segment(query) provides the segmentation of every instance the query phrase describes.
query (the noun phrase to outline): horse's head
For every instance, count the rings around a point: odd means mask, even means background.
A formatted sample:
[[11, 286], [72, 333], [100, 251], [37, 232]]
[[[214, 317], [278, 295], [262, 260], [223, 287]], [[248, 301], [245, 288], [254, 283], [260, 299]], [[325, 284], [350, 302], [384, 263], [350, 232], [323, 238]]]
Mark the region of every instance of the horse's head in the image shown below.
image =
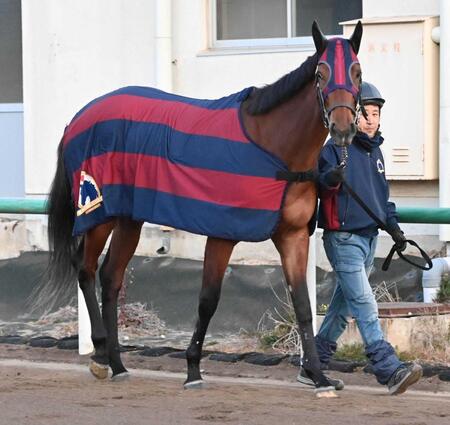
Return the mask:
[[361, 69], [357, 58], [362, 34], [362, 26], [359, 21], [352, 35], [349, 40], [338, 37], [327, 40], [322, 33], [317, 23], [313, 21], [312, 34], [319, 58], [316, 74], [316, 83], [318, 98], [322, 111], [324, 124], [329, 130], [331, 136], [339, 146], [345, 146], [350, 144], [356, 132], [356, 122], [360, 101]]

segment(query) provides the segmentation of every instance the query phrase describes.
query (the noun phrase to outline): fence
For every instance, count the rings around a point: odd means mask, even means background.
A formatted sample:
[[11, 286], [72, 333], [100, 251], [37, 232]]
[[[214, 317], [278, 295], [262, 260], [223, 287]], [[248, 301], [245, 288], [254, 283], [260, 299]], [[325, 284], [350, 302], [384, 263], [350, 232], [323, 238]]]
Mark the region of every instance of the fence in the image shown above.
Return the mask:
[[[402, 207], [398, 207], [397, 211], [399, 215], [399, 221], [405, 223], [443, 224], [450, 224], [450, 208], [430, 208]], [[46, 214], [46, 201], [37, 199], [9, 198], [0, 199], [0, 213], [19, 214]]]
[[[401, 207], [397, 209], [400, 222], [409, 223], [444, 224], [450, 224], [450, 208], [421, 208]], [[0, 213], [7, 214], [46, 214], [46, 200], [15, 198], [0, 198]], [[93, 350], [93, 346], [90, 337], [90, 322], [87, 309], [84, 298], [80, 289], [78, 289], [78, 316], [79, 338], [79, 354], [90, 354]]]

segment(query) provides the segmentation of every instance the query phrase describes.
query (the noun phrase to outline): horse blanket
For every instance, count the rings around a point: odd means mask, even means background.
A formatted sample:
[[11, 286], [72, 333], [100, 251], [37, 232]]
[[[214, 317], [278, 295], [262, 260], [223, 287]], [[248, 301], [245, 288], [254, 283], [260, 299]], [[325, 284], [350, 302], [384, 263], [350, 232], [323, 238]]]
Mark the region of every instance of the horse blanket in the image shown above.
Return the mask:
[[94, 100], [77, 113], [65, 130], [62, 142], [64, 161], [77, 213], [73, 233], [79, 235], [112, 217], [127, 216], [135, 220], [170, 226], [198, 234], [234, 240], [257, 241], [268, 239], [274, 231], [278, 223], [287, 182], [276, 180], [276, 172], [288, 170], [283, 162], [257, 145], [247, 136], [241, 122], [240, 105], [248, 96], [252, 88], [215, 100], [199, 100], [171, 94], [153, 88], [139, 87], [125, 87]]

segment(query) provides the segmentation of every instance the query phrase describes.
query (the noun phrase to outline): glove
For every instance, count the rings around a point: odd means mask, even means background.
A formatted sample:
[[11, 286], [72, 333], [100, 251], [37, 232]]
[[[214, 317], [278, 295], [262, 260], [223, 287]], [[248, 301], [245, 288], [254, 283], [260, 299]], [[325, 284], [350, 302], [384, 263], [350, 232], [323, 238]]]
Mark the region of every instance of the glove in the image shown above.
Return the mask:
[[339, 185], [344, 179], [345, 175], [345, 171], [344, 167], [338, 166], [337, 166], [325, 174], [324, 180], [326, 184], [330, 187], [335, 187]]
[[390, 229], [389, 231], [392, 238], [395, 243], [395, 245], [401, 250], [399, 251], [404, 251], [406, 248], [407, 243], [403, 231], [398, 227], [399, 228]]

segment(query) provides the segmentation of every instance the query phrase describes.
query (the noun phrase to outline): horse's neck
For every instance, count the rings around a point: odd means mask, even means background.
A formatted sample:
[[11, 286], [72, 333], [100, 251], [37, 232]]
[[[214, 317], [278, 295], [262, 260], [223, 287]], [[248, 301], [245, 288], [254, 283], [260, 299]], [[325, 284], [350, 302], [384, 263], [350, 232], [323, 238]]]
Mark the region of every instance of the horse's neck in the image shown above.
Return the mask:
[[286, 163], [290, 170], [297, 171], [304, 171], [315, 167], [320, 150], [326, 137], [327, 133], [322, 121], [321, 113], [316, 96], [314, 85], [310, 83], [292, 98], [264, 115], [252, 116], [244, 113], [244, 124], [248, 133], [257, 144], [280, 158]]

